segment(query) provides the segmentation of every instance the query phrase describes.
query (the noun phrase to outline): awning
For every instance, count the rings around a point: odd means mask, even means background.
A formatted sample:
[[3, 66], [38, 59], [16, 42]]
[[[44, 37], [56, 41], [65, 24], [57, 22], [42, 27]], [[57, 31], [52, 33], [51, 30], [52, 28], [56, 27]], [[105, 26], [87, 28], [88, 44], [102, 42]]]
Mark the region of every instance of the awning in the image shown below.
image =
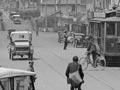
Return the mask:
[[90, 22], [120, 22], [120, 17], [111, 17], [107, 18], [95, 18], [90, 20]]
[[0, 79], [3, 78], [11, 77], [20, 76], [26, 76], [35, 75], [35, 73], [33, 72], [23, 70], [15, 69], [6, 68], [0, 67]]

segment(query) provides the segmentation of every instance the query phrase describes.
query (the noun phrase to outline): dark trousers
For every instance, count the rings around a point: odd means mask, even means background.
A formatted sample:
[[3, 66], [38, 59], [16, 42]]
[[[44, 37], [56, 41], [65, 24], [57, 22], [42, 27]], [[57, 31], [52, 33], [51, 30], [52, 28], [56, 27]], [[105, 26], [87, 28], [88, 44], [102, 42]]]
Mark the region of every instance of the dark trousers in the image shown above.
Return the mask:
[[31, 82], [30, 85], [30, 87], [33, 89], [31, 90], [35, 90], [34, 83], [35, 82]]
[[33, 90], [35, 90], [34, 81], [33, 76], [30, 76], [31, 81], [30, 86], [32, 89]]
[[95, 61], [97, 57], [97, 53], [96, 52], [92, 52], [93, 62], [94, 67], [96, 67], [95, 62], [97, 61]]
[[71, 85], [70, 90], [74, 90], [76, 88], [79, 90], [81, 90], [81, 82], [79, 85], [75, 87]]
[[64, 43], [64, 51], [67, 47], [67, 43], [68, 45], [67, 41], [65, 42]]

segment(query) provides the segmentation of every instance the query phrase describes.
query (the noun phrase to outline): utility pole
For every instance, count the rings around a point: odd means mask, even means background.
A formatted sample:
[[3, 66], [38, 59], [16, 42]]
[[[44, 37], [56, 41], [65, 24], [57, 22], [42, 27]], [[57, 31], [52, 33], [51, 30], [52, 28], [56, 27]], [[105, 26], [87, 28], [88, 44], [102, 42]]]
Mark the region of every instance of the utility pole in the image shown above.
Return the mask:
[[59, 0], [58, 4], [59, 6], [59, 11], [60, 15], [59, 22], [61, 26], [61, 15], [62, 17], [61, 12], [62, 14], [61, 9], [61, 0]]
[[118, 6], [119, 8], [120, 0], [118, 2]]
[[75, 4], [76, 10], [75, 15], [76, 13], [76, 18], [77, 16], [77, 0], [76, 0]]
[[48, 24], [47, 19], [48, 19], [47, 14], [47, 0], [44, 1], [46, 1], [45, 4], [45, 31], [48, 31], [48, 27], [47, 22]]

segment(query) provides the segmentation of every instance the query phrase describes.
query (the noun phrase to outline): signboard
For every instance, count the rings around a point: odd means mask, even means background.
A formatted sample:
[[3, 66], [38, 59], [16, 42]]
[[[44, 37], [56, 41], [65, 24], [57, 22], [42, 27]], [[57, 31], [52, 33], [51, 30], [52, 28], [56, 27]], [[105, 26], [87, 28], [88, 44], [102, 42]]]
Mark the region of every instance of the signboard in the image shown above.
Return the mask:
[[105, 18], [105, 13], [95, 12], [94, 13], [94, 17], [97, 18]]

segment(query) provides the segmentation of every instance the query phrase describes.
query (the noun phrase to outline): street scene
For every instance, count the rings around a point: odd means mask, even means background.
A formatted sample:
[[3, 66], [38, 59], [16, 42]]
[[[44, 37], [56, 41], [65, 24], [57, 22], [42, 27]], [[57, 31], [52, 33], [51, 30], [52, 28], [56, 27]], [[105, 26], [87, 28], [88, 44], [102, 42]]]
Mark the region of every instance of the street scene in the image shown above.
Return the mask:
[[[57, 0], [38, 0], [28, 0], [30, 1], [24, 0], [1, 0], [0, 13], [1, 14], [0, 19], [0, 90], [119, 90], [120, 86], [120, 40], [120, 28], [119, 24], [120, 24], [119, 0]], [[77, 70], [81, 76], [82, 80], [77, 86], [72, 86], [72, 81], [68, 84], [68, 80], [73, 69], [74, 72], [75, 65], [78, 65]], [[82, 79], [82, 77], [80, 73], [84, 74]], [[103, 11], [107, 9], [107, 12]], [[95, 14], [92, 16], [93, 12]], [[91, 46], [95, 46], [95, 52], [94, 47]], [[109, 13], [109, 9], [111, 10]], [[69, 8], [72, 7], [72, 9]]]

